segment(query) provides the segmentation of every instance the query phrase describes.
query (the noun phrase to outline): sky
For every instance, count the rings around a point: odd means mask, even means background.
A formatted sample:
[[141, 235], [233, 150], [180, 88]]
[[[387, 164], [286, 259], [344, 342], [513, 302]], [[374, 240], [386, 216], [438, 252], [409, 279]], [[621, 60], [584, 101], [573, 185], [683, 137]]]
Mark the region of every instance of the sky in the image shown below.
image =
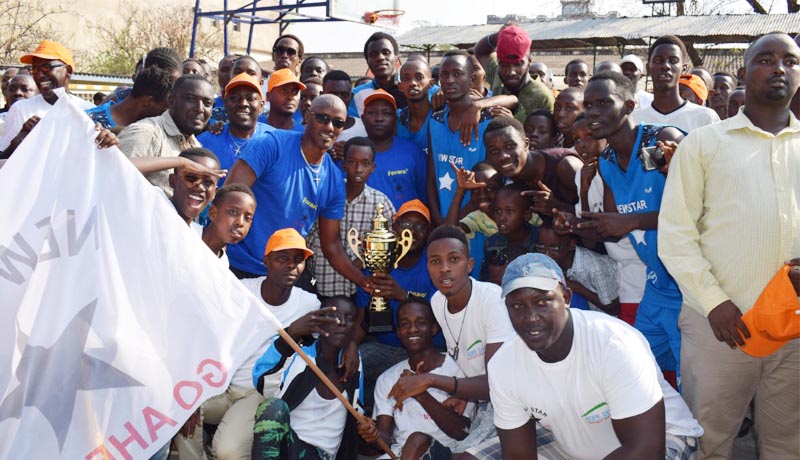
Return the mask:
[[[533, 18], [543, 15], [554, 19], [561, 11], [561, 4], [558, 0], [350, 0], [338, 0], [348, 4], [350, 9], [360, 15], [360, 10], [367, 11], [375, 8], [376, 4], [391, 6], [393, 2], [398, 3], [397, 8], [407, 11], [401, 19], [399, 35], [416, 27], [427, 25], [463, 25], [486, 24], [486, 15], [504, 16], [508, 14], [517, 14]], [[306, 23], [291, 25], [288, 30], [302, 38], [307, 54], [312, 53], [362, 51], [364, 41], [377, 29], [366, 25], [344, 22], [342, 23]], [[751, 12], [751, 8], [745, 0], [687, 0], [686, 5], [690, 12], [739, 14]], [[605, 14], [616, 10], [620, 16], [650, 16], [652, 10], [650, 5], [644, 6], [640, 0], [594, 0], [594, 11], [598, 14]], [[761, 4], [769, 11], [776, 13], [786, 13], [786, 0], [761, 0]]]

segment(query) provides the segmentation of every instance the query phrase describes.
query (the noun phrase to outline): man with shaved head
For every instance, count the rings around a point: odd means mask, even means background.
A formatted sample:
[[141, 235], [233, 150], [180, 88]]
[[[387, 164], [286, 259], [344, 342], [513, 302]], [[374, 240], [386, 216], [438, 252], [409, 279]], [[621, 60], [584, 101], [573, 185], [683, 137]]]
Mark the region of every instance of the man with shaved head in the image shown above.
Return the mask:
[[[800, 85], [800, 47], [785, 33], [770, 33], [757, 40], [745, 53], [745, 106], [737, 114], [719, 123], [695, 129], [681, 142], [670, 165], [659, 220], [658, 254], [683, 293], [683, 304], [679, 321], [683, 346], [681, 366], [683, 395], [705, 432], [699, 443], [699, 459], [727, 459], [751, 399], [755, 398], [755, 420], [760, 458], [779, 459], [797, 458], [800, 441], [800, 392], [797, 385], [800, 366], [800, 339], [773, 341], [764, 338], [760, 323], [751, 321], [755, 303], [777, 271], [788, 263], [788, 280], [797, 292], [787, 294], [791, 303], [795, 294], [800, 295], [800, 173], [800, 123], [789, 110], [790, 101]], [[781, 317], [786, 324], [794, 320]]]
[[242, 183], [252, 187], [258, 204], [251, 231], [241, 243], [227, 248], [232, 270], [240, 279], [266, 275], [266, 269], [262, 261], [267, 240], [274, 231], [291, 225], [305, 237], [314, 224], [318, 222], [322, 253], [318, 257], [324, 256], [339, 273], [371, 293], [371, 284], [368, 277], [352, 264], [344, 249], [340, 236], [340, 220], [344, 217], [345, 185], [341, 171], [326, 152], [330, 150], [344, 127], [347, 114], [346, 106], [338, 96], [323, 94], [315, 98], [305, 116], [306, 131], [302, 132], [277, 130], [250, 141], [234, 164], [226, 181], [227, 184]]

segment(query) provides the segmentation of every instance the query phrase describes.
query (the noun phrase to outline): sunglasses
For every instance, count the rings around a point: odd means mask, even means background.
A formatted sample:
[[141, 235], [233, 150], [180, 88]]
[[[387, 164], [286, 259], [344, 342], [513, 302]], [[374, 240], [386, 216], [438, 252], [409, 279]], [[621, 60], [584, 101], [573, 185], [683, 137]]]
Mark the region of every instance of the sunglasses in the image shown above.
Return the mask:
[[282, 46], [277, 46], [273, 48], [273, 54], [284, 54], [291, 57], [296, 55], [299, 53], [295, 49]]
[[412, 229], [418, 232], [425, 232], [429, 230], [429, 225], [426, 223], [422, 223], [412, 224], [411, 222], [402, 220], [398, 220], [398, 226], [403, 229]]
[[54, 69], [60, 67], [65, 67], [67, 64], [59, 63], [46, 63], [38, 66], [34, 65], [25, 67], [28, 72], [32, 74], [37, 73], [50, 73]]
[[326, 124], [331, 123], [335, 129], [343, 129], [346, 123], [345, 120], [334, 118], [328, 115], [320, 113], [317, 113], [309, 111], [315, 118], [317, 122], [323, 125], [328, 125]]
[[554, 254], [558, 254], [565, 251], [569, 248], [567, 244], [561, 245], [554, 245], [546, 246], [542, 244], [537, 243], [534, 247], [535, 251], [539, 253], [545, 253], [549, 251]]

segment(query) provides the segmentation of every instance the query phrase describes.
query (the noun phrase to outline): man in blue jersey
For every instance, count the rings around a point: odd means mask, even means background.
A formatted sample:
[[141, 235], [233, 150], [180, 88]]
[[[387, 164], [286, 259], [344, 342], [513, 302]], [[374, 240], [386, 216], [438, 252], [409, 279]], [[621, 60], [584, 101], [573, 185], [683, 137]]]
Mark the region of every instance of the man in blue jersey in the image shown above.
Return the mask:
[[306, 236], [314, 223], [318, 221], [323, 255], [339, 273], [371, 292], [371, 281], [347, 257], [340, 238], [340, 220], [344, 217], [345, 186], [341, 171], [326, 152], [330, 149], [344, 126], [346, 107], [338, 97], [331, 95], [321, 95], [314, 100], [306, 118], [306, 129], [303, 133], [281, 130], [270, 132], [248, 143], [241, 156], [235, 163], [228, 176], [227, 183], [243, 183], [251, 187], [256, 197], [258, 205], [251, 232], [242, 242], [228, 249], [231, 268], [240, 278], [262, 276], [267, 272], [261, 260], [267, 240], [275, 230], [289, 226]]
[[424, 152], [414, 143], [394, 135], [397, 118], [397, 110], [394, 98], [384, 90], [378, 89], [365, 99], [365, 106], [362, 117], [369, 139], [376, 145], [375, 169], [368, 179], [367, 184], [388, 196], [397, 210], [404, 202], [416, 199], [426, 202], [426, 158]]
[[395, 67], [398, 60], [399, 47], [393, 36], [383, 32], [376, 32], [367, 39], [364, 48], [364, 56], [370, 71], [375, 76], [372, 80], [356, 87], [353, 90], [353, 97], [348, 107], [348, 116], [360, 117], [364, 107], [364, 99], [377, 89], [383, 89], [394, 97], [399, 108], [403, 108], [407, 106], [405, 97], [398, 87], [398, 78]]
[[278, 129], [298, 131], [302, 132], [304, 129], [302, 122], [294, 119], [294, 114], [298, 110], [300, 102], [300, 93], [307, 88], [290, 69], [285, 68], [277, 71], [270, 75], [267, 92], [267, 99], [270, 105], [269, 114], [266, 119], [266, 123], [274, 128]]
[[[263, 96], [259, 82], [256, 78], [246, 73], [241, 73], [230, 79], [225, 89], [224, 101], [226, 113], [226, 117], [229, 121], [224, 126], [219, 134], [215, 134], [209, 131], [200, 134], [197, 139], [206, 148], [214, 152], [219, 159], [221, 169], [230, 170], [250, 139], [266, 132], [274, 130], [271, 126], [258, 122], [258, 117], [263, 106]], [[218, 186], [224, 185], [225, 178], [220, 178]]]
[[429, 91], [433, 84], [430, 69], [425, 61], [416, 59], [407, 61], [400, 69], [400, 89], [405, 96], [408, 106], [398, 111], [397, 136], [415, 143], [426, 151], [428, 147], [427, 133], [430, 117], [432, 113], [432, 108], [429, 98]]
[[442, 111], [434, 113], [430, 121], [429, 129], [428, 170], [427, 189], [432, 221], [436, 227], [441, 224], [455, 194], [456, 182], [451, 163], [468, 170], [485, 157], [485, 149], [482, 141], [484, 131], [491, 118], [489, 110], [482, 110], [478, 126], [478, 139], [470, 137], [469, 143], [465, 145], [461, 142], [461, 135], [458, 129], [458, 121], [449, 114], [466, 110], [474, 104], [470, 93], [470, 87], [473, 71], [473, 64], [468, 53], [460, 50], [446, 53], [442, 60], [440, 72], [440, 83], [447, 105]]
[[675, 386], [675, 371], [679, 370], [680, 346], [680, 333], [677, 322], [682, 300], [678, 286], [658, 257], [657, 238], [658, 217], [666, 179], [664, 173], [655, 169], [646, 170], [642, 154], [642, 148], [657, 146], [669, 150], [682, 140], [684, 134], [676, 128], [643, 124], [637, 126], [630, 115], [635, 106], [635, 90], [626, 76], [612, 72], [602, 72], [592, 77], [584, 92], [584, 104], [592, 138], [607, 140], [609, 146], [600, 154], [599, 169], [606, 187], [604, 213], [583, 212], [581, 217], [588, 220], [577, 224], [577, 229], [593, 229], [604, 239], [630, 238], [635, 250], [646, 266], [647, 285], [637, 313], [634, 326], [642, 332], [648, 340], [659, 365], [665, 372], [665, 376]]

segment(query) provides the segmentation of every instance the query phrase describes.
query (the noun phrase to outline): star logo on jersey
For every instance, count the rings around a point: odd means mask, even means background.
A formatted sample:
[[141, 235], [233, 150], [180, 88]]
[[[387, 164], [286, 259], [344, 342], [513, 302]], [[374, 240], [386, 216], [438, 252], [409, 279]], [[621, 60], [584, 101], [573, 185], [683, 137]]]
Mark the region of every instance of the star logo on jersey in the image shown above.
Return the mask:
[[57, 439], [60, 448], [63, 448], [66, 437], [69, 431], [78, 392], [85, 391], [142, 386], [142, 384], [114, 366], [87, 354], [85, 348], [98, 300], [94, 300], [83, 308], [69, 323], [60, 336], [50, 347], [27, 345], [22, 352], [20, 362], [15, 374], [20, 384], [5, 397], [0, 408], [0, 422], [10, 418], [19, 419], [25, 407], [36, 408], [50, 424]]
[[647, 245], [646, 241], [645, 240], [645, 231], [640, 229], [638, 230], [634, 230], [630, 232], [634, 240], [637, 245]]
[[455, 181], [454, 180], [450, 175], [448, 170], [443, 176], [439, 177], [439, 189], [441, 190], [445, 189], [451, 191], [452, 191], [452, 185]]

